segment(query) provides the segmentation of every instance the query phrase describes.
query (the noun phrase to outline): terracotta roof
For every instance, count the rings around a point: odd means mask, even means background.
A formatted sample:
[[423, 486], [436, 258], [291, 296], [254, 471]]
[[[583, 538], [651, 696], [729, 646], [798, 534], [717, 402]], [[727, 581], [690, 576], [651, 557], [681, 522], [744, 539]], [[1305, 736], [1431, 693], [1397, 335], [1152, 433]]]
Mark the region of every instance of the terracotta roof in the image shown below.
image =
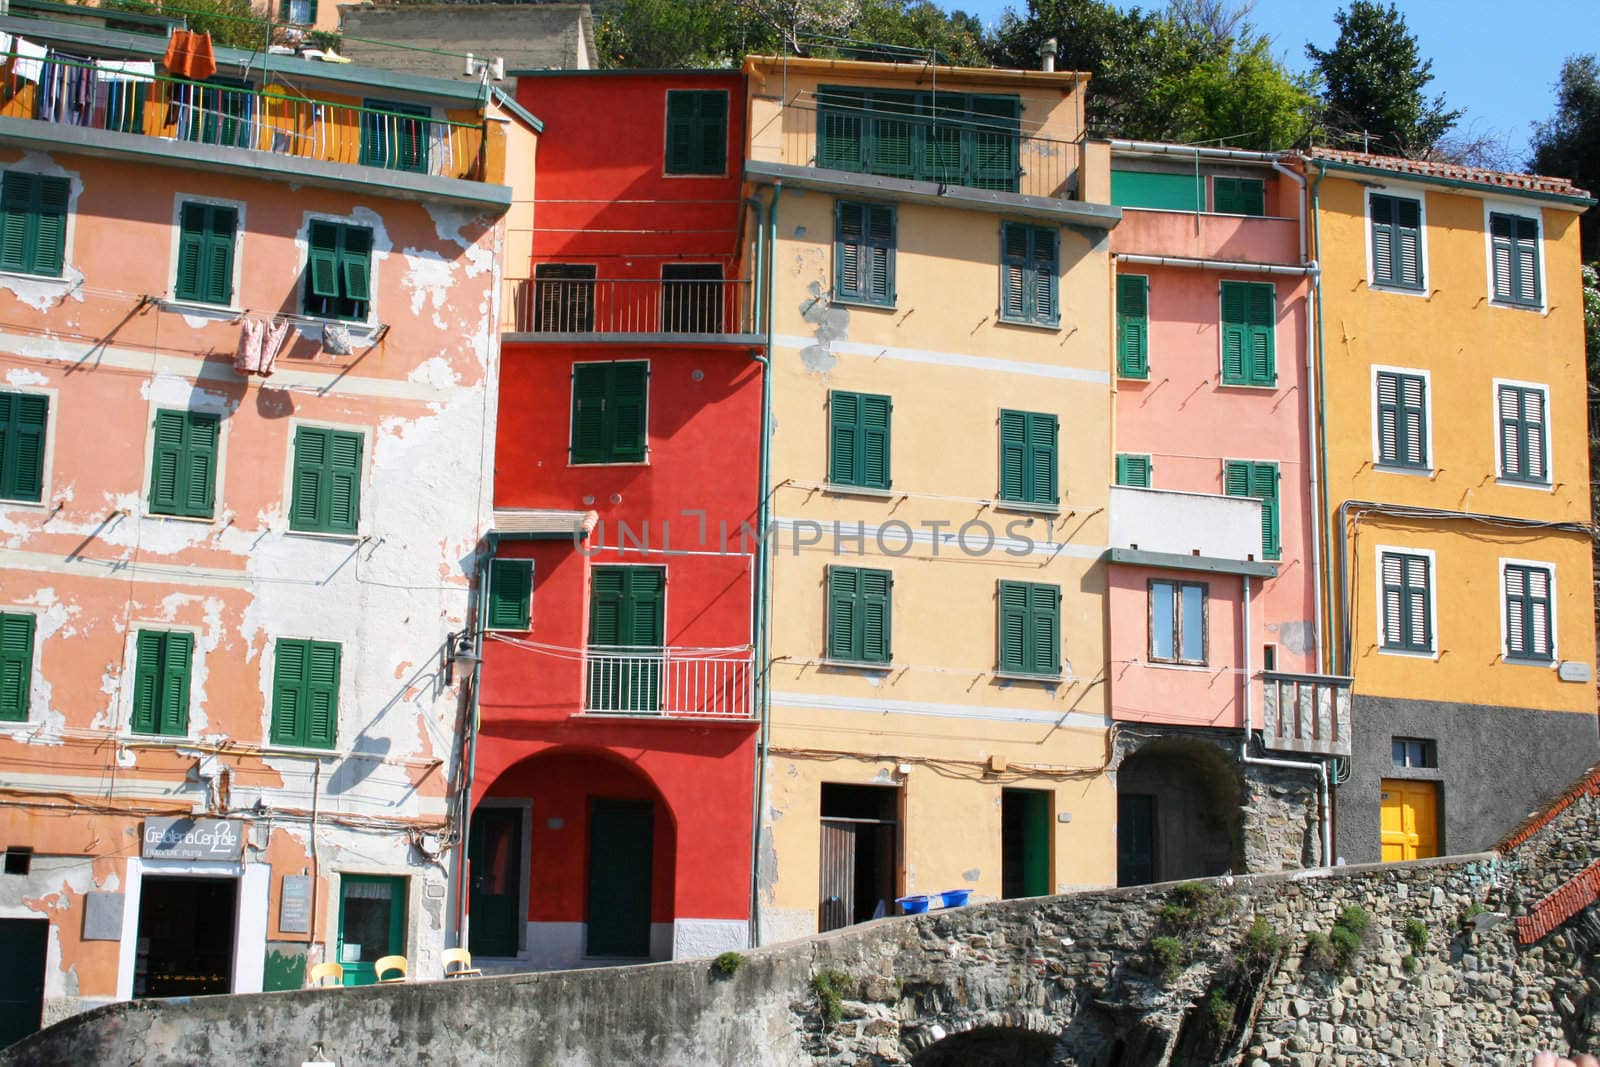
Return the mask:
[[1308, 158], [1416, 176], [1423, 179], [1445, 179], [1502, 188], [1514, 192], [1527, 192], [1587, 199], [1591, 194], [1565, 178], [1504, 172], [1460, 165], [1455, 163], [1426, 161], [1328, 148], [1312, 148], [1305, 154]]

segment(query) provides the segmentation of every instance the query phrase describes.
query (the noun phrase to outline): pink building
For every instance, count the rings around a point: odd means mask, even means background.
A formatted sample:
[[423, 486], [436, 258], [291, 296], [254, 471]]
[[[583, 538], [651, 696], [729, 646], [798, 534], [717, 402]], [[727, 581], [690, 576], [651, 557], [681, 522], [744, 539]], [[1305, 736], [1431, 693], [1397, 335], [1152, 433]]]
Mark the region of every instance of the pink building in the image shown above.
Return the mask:
[[1322, 860], [1325, 767], [1306, 758], [1266, 753], [1274, 748], [1326, 756], [1349, 750], [1337, 680], [1315, 677], [1320, 657], [1314, 536], [1315, 484], [1308, 352], [1316, 268], [1304, 259], [1303, 185], [1268, 154], [1113, 141], [1112, 198], [1125, 214], [1111, 236], [1116, 259], [1115, 448], [1108, 583], [1110, 693], [1117, 743], [1119, 883], [1126, 884], [1307, 865]]

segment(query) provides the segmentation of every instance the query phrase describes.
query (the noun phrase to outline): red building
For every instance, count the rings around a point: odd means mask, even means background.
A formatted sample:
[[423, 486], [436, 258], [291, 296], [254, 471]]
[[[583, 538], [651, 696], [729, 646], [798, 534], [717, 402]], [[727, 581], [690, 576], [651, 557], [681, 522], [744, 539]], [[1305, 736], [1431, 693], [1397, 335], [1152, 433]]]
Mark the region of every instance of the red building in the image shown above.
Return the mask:
[[763, 338], [752, 332], [750, 285], [739, 277], [756, 225], [740, 196], [745, 87], [738, 73], [522, 73], [518, 100], [550, 117], [539, 149], [529, 270], [506, 290], [494, 492], [496, 514], [484, 618], [471, 854], [470, 946], [476, 957], [513, 957], [521, 967], [570, 967], [607, 959], [664, 959], [709, 954], [748, 945], [756, 731], [752, 645], [761, 407]]

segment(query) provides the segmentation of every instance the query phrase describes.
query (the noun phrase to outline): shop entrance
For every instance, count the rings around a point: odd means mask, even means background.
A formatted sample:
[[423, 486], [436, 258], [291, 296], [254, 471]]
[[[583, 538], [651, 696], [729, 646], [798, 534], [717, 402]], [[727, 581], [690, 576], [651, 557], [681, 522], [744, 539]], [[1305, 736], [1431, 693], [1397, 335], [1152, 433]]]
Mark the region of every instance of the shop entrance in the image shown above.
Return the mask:
[[234, 878], [144, 876], [141, 880], [133, 995], [138, 998], [226, 994], [232, 990], [237, 916], [238, 880]]
[[377, 981], [376, 962], [388, 955], [405, 955], [406, 879], [402, 877], [353, 875], [345, 874], [341, 876], [338, 942], [338, 960], [344, 968], [344, 986], [373, 984]]
[[821, 788], [821, 887], [818, 926], [821, 933], [892, 913], [899, 879], [899, 790], [895, 787], [869, 786], [824, 783]]

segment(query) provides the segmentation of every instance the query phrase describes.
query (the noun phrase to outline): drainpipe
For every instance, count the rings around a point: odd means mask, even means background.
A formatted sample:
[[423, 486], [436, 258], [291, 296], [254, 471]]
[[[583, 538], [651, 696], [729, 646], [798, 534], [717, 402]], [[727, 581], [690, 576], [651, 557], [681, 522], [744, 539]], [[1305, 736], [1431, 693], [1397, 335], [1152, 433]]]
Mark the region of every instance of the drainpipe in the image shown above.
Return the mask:
[[1243, 677], [1243, 710], [1244, 728], [1241, 739], [1240, 758], [1245, 765], [1316, 771], [1319, 783], [1319, 831], [1322, 866], [1329, 867], [1333, 865], [1331, 854], [1331, 805], [1328, 774], [1326, 764], [1320, 761], [1299, 761], [1251, 756], [1249, 752], [1249, 744], [1253, 728], [1251, 649], [1252, 636], [1250, 618], [1251, 582], [1249, 575], [1242, 575]]
[[[1328, 515], [1324, 398], [1325, 336], [1322, 288], [1320, 282], [1314, 286], [1316, 331], [1316, 371], [1315, 380], [1316, 420], [1314, 427], [1320, 491], [1319, 514], [1325, 522]], [[1318, 208], [1320, 185], [1326, 174], [1326, 163], [1319, 161], [1319, 174], [1311, 186], [1310, 199], [1314, 249], [1320, 261], [1320, 216]], [[1344, 602], [1341, 598], [1339, 607], [1341, 663], [1336, 669], [1342, 674], [1349, 675], [1348, 635], [1349, 621], [1345, 616]], [[1343, 597], [1345, 542], [1342, 507], [1339, 535], [1340, 584]], [[1334, 658], [1331, 650], [1327, 659], [1332, 667]], [[1329, 611], [1331, 616], [1333, 605], [1330, 596]]]
[[476, 570], [477, 591], [475, 605], [468, 615], [472, 622], [473, 653], [479, 658], [472, 677], [462, 681], [469, 689], [468, 705], [463, 723], [463, 743], [467, 749], [465, 778], [461, 788], [458, 820], [457, 861], [458, 865], [455, 937], [456, 947], [466, 947], [465, 926], [467, 902], [468, 843], [470, 830], [477, 747], [479, 700], [479, 679], [482, 669], [484, 611], [486, 606], [485, 592], [489, 565], [495, 554], [498, 542], [497, 535], [492, 531], [488, 534], [485, 552], [478, 559]]
[[1236, 261], [1163, 256], [1132, 253], [1116, 253], [1116, 262], [1143, 265], [1224, 271], [1238, 273], [1301, 277], [1310, 276], [1320, 269], [1314, 264], [1294, 266]]

